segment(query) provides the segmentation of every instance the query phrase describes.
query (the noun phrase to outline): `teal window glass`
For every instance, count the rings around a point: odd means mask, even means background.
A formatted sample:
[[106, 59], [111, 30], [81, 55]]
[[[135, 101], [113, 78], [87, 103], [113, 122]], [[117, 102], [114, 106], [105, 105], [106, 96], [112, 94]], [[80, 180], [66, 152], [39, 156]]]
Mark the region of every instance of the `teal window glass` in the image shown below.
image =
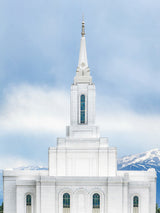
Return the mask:
[[85, 122], [85, 95], [81, 95], [80, 102], [80, 118], [81, 122], [79, 123], [84, 124]]
[[134, 196], [133, 201], [133, 207], [138, 207], [139, 205], [139, 200], [138, 196]]
[[31, 206], [31, 195], [27, 195], [26, 198], [26, 204], [27, 206]]
[[93, 196], [93, 208], [100, 208], [100, 195], [97, 193], [96, 192]]
[[70, 195], [68, 193], [64, 193], [66, 194], [63, 194], [63, 208], [70, 208]]

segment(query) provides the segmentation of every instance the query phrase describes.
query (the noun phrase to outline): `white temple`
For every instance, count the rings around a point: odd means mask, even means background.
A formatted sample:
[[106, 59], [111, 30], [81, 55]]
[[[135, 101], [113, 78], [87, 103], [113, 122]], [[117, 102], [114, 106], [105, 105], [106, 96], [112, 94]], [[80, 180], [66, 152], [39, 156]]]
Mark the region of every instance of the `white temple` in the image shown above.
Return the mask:
[[74, 82], [71, 86], [70, 117], [70, 125], [66, 129], [66, 138], [57, 138], [57, 147], [49, 147], [49, 166], [47, 171], [36, 171], [26, 170], [22, 171], [4, 170], [3, 174], [4, 182], [4, 213], [155, 213], [156, 201], [156, 174], [154, 168], [147, 171], [117, 171], [117, 149], [109, 146], [107, 138], [100, 137], [99, 133], [99, 129], [95, 124], [95, 98], [96, 94], [95, 87], [90, 74], [90, 70], [88, 66], [84, 24], [84, 20], [82, 23], [82, 33], [78, 66]]

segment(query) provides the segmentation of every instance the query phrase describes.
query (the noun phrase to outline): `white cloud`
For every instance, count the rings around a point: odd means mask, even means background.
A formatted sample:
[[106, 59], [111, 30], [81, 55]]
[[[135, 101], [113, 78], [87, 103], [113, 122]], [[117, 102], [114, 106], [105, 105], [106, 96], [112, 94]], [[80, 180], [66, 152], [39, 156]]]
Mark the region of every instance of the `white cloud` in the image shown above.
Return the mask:
[[123, 149], [127, 152], [134, 152], [135, 150], [144, 151], [147, 149], [156, 148], [160, 148], [160, 130], [159, 132], [160, 124], [160, 114], [148, 114], [138, 113], [135, 111], [133, 111], [128, 103], [120, 99], [115, 101], [114, 98], [108, 98], [106, 97], [105, 101], [102, 106], [98, 111], [97, 116], [97, 122], [103, 135], [109, 137], [114, 138], [114, 142], [112, 141], [110, 142], [119, 148]]
[[66, 123], [68, 119], [67, 116], [69, 113], [69, 97], [66, 92], [57, 90], [52, 88], [44, 87], [39, 87], [27, 85], [18, 85], [20, 86], [10, 88], [10, 90], [7, 90], [6, 95], [3, 106], [0, 110], [0, 127], [1, 131], [6, 132], [11, 132], [11, 131], [15, 132], [19, 131], [34, 132], [45, 132], [56, 133], [61, 132], [63, 128], [65, 128]]
[[1, 156], [0, 159], [0, 169], [9, 169], [23, 167], [31, 165], [38, 165], [38, 163], [41, 164], [38, 162], [36, 162], [26, 159], [14, 156]]
[[146, 134], [150, 131], [154, 132], [155, 133], [159, 136], [159, 141], [160, 139], [160, 133], [159, 129], [160, 125], [160, 115], [147, 115], [137, 114], [136, 112], [130, 111], [125, 111], [125, 109], [122, 111], [115, 111], [101, 112], [98, 117], [98, 123], [100, 123], [103, 131], [106, 130], [108, 130], [114, 132], [122, 132], [126, 133], [128, 132], [133, 133], [140, 132]]
[[[57, 136], [61, 133], [65, 134], [65, 127], [69, 118], [69, 95], [64, 91], [46, 87], [41, 87], [26, 85], [19, 85], [21, 86], [14, 87], [7, 91], [3, 106], [0, 110], [0, 128], [3, 133], [8, 134], [11, 132], [21, 133], [20, 132], [44, 134], [45, 133], [52, 133]], [[139, 151], [156, 147], [160, 140], [160, 133], [159, 129], [160, 125], [160, 114], [153, 114], [155, 115], [139, 113], [132, 110], [132, 109], [128, 103], [122, 99], [115, 99], [111, 97], [103, 96], [96, 99], [99, 106], [100, 106], [97, 111], [97, 123], [100, 127], [101, 132], [106, 136], [110, 137], [114, 136], [117, 140], [112, 143], [119, 147], [120, 145], [125, 146], [123, 140], [128, 141], [128, 143], [135, 142], [130, 145], [130, 149], [136, 149], [142, 147]]]

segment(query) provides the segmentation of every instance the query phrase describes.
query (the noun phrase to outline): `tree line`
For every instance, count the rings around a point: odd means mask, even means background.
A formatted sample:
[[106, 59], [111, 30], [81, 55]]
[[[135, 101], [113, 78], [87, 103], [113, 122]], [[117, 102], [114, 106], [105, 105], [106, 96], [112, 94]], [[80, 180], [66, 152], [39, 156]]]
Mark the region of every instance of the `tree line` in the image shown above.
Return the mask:
[[159, 209], [158, 204], [156, 204], [156, 213], [160, 213], [160, 207]]
[[3, 202], [0, 206], [0, 213], [3, 213]]

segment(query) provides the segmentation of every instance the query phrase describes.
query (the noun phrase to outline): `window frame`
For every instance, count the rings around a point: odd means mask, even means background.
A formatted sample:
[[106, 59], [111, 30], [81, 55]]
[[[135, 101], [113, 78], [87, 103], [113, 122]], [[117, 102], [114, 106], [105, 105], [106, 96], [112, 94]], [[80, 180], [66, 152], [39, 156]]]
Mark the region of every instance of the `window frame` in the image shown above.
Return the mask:
[[[27, 194], [26, 197], [26, 206], [32, 206], [32, 196], [29, 194]], [[28, 196], [30, 196], [30, 200], [28, 202]], [[29, 203], [29, 204], [28, 205], [28, 203]]]
[[140, 208], [139, 207], [139, 198], [136, 194], [134, 197], [133, 195], [133, 208], [136, 207]]
[[[134, 209], [137, 209], [138, 208], [138, 213], [141, 213], [142, 209], [141, 211], [141, 195], [137, 193], [133, 193], [130, 197], [130, 203], [131, 209], [131, 213], [134, 213]], [[132, 207], [134, 206], [134, 201], [133, 203], [134, 199], [135, 196], [139, 197], [138, 198], [138, 207]]]
[[86, 124], [86, 95], [85, 94], [81, 94], [80, 97], [80, 124], [82, 125]]
[[26, 209], [27, 211], [26, 207], [27, 209], [27, 201], [26, 203], [27, 199], [26, 201], [27, 195], [30, 195], [31, 197], [31, 212], [33, 213], [34, 205], [34, 197], [32, 193], [31, 192], [27, 192], [26, 194], [25, 192], [24, 199], [24, 205], [25, 213], [27, 213]]
[[[92, 196], [92, 209], [100, 209], [101, 203], [101, 198], [99, 193], [94, 193]], [[97, 196], [98, 194], [98, 197], [93, 197], [96, 196]]]
[[[63, 209], [66, 208], [70, 209], [71, 203], [70, 205], [71, 201], [70, 203], [71, 199], [71, 197], [69, 193], [67, 192], [66, 191], [63, 195], [63, 201], [62, 199], [63, 205]], [[64, 196], [67, 195], [68, 197], [65, 198]], [[65, 201], [66, 203], [67, 204], [64, 203]], [[69, 195], [70, 196], [68, 196], [68, 195]], [[65, 199], [65, 200], [64, 201], [64, 199]]]

